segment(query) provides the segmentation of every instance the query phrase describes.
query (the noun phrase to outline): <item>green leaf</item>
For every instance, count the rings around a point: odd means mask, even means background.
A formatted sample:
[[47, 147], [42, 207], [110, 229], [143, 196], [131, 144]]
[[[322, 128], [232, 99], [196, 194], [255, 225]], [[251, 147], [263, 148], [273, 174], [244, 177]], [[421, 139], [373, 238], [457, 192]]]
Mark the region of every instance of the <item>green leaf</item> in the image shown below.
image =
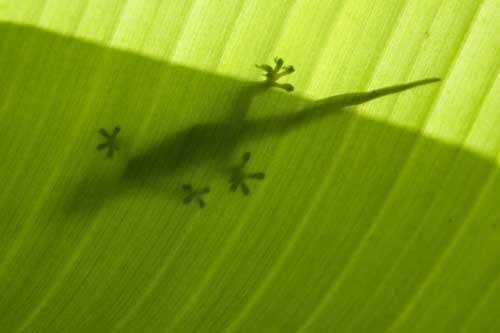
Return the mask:
[[[375, 0], [183, 1], [147, 0], [4, 0], [0, 9], [0, 289], [0, 332], [500, 332], [500, 177], [498, 165], [500, 148], [500, 0]], [[268, 72], [275, 58], [289, 74], [278, 79], [282, 89], [265, 84], [259, 65]], [[442, 82], [412, 87], [429, 78], [441, 78]]]

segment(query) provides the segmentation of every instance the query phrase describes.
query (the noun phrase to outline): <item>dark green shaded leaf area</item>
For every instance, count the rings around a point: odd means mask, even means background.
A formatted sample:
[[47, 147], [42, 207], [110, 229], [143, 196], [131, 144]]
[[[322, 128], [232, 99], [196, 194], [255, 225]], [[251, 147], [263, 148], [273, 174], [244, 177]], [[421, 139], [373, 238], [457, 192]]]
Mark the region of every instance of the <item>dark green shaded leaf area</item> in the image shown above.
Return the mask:
[[[1, 23], [0, 96], [0, 332], [459, 332], [497, 332], [499, 327], [500, 291], [497, 279], [500, 269], [499, 188], [498, 165], [471, 152], [386, 123], [367, 118], [350, 108], [332, 109], [278, 89], [208, 73], [28, 27]], [[249, 195], [231, 191], [231, 172], [248, 151], [252, 157], [244, 167], [260, 176], [248, 181]], [[110, 159], [95, 147], [103, 141], [98, 129], [110, 130], [120, 125], [119, 148]], [[204, 208], [195, 203], [184, 205], [183, 183], [203, 192]], [[411, 90], [387, 99], [404, 98]], [[432, 84], [414, 89], [437, 89]], [[249, 67], [261, 59], [249, 59]], [[17, 63], [30, 64], [29, 70]]]

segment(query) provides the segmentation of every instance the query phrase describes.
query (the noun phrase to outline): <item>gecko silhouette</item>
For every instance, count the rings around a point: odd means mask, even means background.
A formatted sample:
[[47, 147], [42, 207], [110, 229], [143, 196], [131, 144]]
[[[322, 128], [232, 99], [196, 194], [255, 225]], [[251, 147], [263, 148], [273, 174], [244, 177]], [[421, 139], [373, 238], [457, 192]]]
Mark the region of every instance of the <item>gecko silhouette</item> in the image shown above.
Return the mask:
[[[279, 136], [296, 129], [329, 117], [348, 107], [359, 105], [388, 95], [395, 94], [420, 86], [440, 81], [438, 78], [430, 78], [365, 92], [341, 94], [314, 101], [304, 101], [305, 105], [296, 111], [278, 115], [269, 116], [258, 119], [249, 119], [248, 113], [256, 97], [279, 85], [273, 85], [268, 82], [250, 82], [242, 85], [229, 107], [231, 111], [222, 121], [200, 123], [178, 131], [164, 137], [161, 141], [129, 159], [118, 181], [102, 181], [98, 184], [85, 181], [78, 187], [69, 207], [70, 212], [90, 208], [97, 208], [109, 200], [138, 189], [147, 188], [157, 188], [166, 193], [161, 179], [171, 180], [180, 171], [203, 167], [210, 165], [224, 174], [235, 152], [242, 144], [267, 137]], [[281, 85], [285, 90], [290, 91], [289, 85]], [[190, 179], [180, 179], [176, 182], [181, 183]]]

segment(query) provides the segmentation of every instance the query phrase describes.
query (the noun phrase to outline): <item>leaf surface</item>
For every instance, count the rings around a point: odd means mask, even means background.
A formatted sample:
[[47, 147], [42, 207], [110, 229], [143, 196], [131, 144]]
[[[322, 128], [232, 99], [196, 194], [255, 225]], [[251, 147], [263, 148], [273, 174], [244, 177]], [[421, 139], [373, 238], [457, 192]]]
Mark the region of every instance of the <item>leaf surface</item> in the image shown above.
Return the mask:
[[[153, 0], [4, 0], [0, 9], [0, 222], [0, 329], [6, 332], [494, 332], [500, 331], [500, 181], [497, 162], [500, 148], [500, 0], [375, 0], [181, 1]], [[332, 96], [368, 91], [433, 77], [443, 80], [341, 110], [313, 103]], [[262, 89], [263, 73], [254, 64], [270, 64], [277, 55], [296, 70], [279, 81], [296, 87], [292, 94], [279, 89]], [[111, 159], [96, 148], [116, 126], [121, 127]], [[235, 171], [249, 176], [233, 191]]]

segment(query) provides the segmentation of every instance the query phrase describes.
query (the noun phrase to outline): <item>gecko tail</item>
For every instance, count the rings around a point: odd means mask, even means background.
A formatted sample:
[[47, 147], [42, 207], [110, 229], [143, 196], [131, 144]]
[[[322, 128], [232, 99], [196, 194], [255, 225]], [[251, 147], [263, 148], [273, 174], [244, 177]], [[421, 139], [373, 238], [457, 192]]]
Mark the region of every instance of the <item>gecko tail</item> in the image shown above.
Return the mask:
[[429, 79], [425, 79], [412, 82], [405, 84], [404, 84], [388, 87], [377, 89], [367, 93], [370, 94], [375, 98], [381, 97], [384, 96], [391, 94], [398, 93], [407, 90], [412, 89], [412, 88], [424, 85], [441, 81], [441, 79], [439, 78], [427, 78]]
[[362, 104], [375, 99], [389, 95], [394, 94], [420, 86], [442, 81], [440, 78], [429, 78], [407, 83], [378, 89], [367, 92], [342, 94], [329, 97], [320, 100], [314, 103], [317, 106], [326, 106], [334, 108], [340, 108]]

